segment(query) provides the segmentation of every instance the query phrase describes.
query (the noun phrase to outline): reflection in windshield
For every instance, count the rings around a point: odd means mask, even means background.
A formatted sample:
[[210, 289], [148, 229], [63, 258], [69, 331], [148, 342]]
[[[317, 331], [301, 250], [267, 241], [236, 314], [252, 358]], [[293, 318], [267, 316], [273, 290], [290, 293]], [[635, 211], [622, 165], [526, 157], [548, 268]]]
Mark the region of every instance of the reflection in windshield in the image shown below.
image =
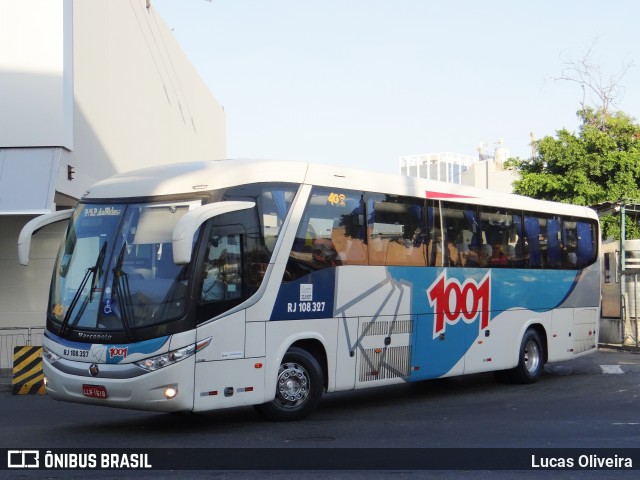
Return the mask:
[[[88, 304], [93, 301], [97, 279], [102, 276], [100, 272], [105, 255], [106, 252], [107, 242], [103, 242], [98, 258], [95, 265], [87, 269], [78, 289], [76, 291], [65, 314], [60, 330], [60, 334], [63, 335], [68, 325], [72, 314], [75, 314], [75, 318], [80, 318], [85, 310]], [[88, 295], [85, 295], [80, 308], [76, 312], [76, 306], [84, 291], [90, 275], [91, 275], [92, 279], [88, 293]]]
[[167, 321], [183, 314], [188, 283], [185, 266], [176, 265], [173, 261], [171, 237], [175, 224], [191, 208], [198, 206], [200, 202], [117, 205], [93, 205], [81, 204], [76, 211], [65, 242], [62, 246], [57, 261], [52, 287], [49, 313], [61, 326], [61, 335], [68, 329], [102, 329], [126, 332], [128, 337], [134, 338], [134, 329]]

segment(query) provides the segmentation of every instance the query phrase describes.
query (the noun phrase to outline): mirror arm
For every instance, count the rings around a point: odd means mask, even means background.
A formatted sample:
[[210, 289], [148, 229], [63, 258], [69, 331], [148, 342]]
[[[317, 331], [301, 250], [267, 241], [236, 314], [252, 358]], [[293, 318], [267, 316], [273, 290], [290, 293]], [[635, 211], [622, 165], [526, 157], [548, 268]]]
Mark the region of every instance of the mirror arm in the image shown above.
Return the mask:
[[22, 229], [19, 235], [18, 242], [18, 259], [20, 264], [26, 266], [29, 261], [29, 257], [31, 241], [34, 232], [47, 225], [69, 219], [72, 215], [75, 209], [68, 209], [45, 214], [37, 217], [29, 221]]

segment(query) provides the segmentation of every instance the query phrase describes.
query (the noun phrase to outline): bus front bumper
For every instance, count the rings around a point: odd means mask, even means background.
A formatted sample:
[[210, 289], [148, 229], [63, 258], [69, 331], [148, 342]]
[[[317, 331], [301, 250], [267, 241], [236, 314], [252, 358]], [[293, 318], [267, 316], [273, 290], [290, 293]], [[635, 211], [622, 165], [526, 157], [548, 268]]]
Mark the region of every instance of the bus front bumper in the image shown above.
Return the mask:
[[148, 372], [132, 364], [113, 365], [84, 363], [68, 360], [61, 360], [52, 364], [43, 358], [43, 366], [47, 394], [57, 400], [94, 405], [163, 412], [184, 412], [193, 410], [194, 362], [192, 357], [155, 371]]

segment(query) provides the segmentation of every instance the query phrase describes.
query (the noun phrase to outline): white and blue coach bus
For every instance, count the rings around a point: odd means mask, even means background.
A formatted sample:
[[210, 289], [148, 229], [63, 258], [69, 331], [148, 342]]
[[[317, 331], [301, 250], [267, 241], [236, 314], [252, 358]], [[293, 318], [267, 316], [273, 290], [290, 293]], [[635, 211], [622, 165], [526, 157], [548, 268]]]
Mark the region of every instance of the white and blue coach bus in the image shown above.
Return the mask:
[[43, 225], [71, 218], [55, 264], [48, 304], [43, 352], [47, 393], [56, 400], [166, 412], [201, 411], [252, 404], [271, 420], [294, 420], [306, 416], [318, 405], [323, 393], [490, 371], [522, 384], [537, 381], [545, 363], [569, 359], [596, 350], [600, 294], [598, 217], [591, 209], [413, 178], [313, 164], [271, 161], [222, 160], [153, 167], [118, 175], [93, 185], [75, 209], [38, 217], [25, 226], [19, 238], [20, 262], [27, 264], [31, 234]]

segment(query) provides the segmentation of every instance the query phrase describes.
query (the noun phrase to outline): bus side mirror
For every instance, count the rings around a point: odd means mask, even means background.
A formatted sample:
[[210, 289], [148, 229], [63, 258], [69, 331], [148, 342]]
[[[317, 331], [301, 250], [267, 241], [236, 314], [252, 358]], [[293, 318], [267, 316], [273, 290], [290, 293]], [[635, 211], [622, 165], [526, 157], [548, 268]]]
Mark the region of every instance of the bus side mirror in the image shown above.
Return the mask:
[[69, 219], [72, 215], [74, 211], [73, 209], [68, 209], [45, 214], [37, 217], [28, 222], [22, 229], [19, 235], [18, 242], [18, 259], [20, 264], [25, 266], [28, 265], [31, 239], [35, 231], [47, 225]]
[[223, 214], [255, 207], [255, 202], [241, 201], [223, 201], [209, 204], [199, 207], [188, 212], [177, 222], [174, 228], [172, 236], [172, 240], [174, 263], [180, 265], [189, 263], [191, 259], [194, 235], [200, 226], [209, 219]]

